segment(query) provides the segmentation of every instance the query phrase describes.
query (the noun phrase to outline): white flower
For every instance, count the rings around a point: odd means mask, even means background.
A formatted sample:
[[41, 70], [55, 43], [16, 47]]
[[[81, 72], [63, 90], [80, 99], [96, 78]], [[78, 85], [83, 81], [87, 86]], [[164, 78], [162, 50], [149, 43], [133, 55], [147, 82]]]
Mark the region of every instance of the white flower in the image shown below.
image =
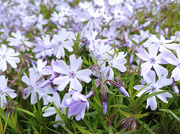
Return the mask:
[[103, 75], [107, 75], [109, 72], [109, 79], [112, 80], [114, 76], [114, 71], [113, 73], [112, 67], [117, 69], [122, 72], [125, 72], [126, 70], [126, 68], [124, 64], [128, 61], [125, 59], [126, 54], [123, 53], [125, 52], [119, 52], [117, 56], [117, 54], [115, 54], [114, 58], [108, 61], [107, 61], [109, 65], [106, 67], [104, 67], [100, 70], [105, 74]]
[[58, 13], [54, 11], [51, 15], [50, 21], [51, 20], [53, 22], [58, 22], [60, 26], [61, 25], [64, 26], [67, 21], [67, 17], [65, 16], [66, 15], [61, 12], [58, 12]]
[[0, 105], [1, 109], [6, 103], [7, 102], [6, 97], [8, 94], [11, 98], [15, 98], [17, 95], [18, 94], [14, 93], [14, 90], [9, 88], [7, 85], [7, 83], [8, 79], [5, 79], [5, 76], [1, 75], [0, 78], [0, 101], [1, 101]]
[[[151, 84], [145, 88], [136, 95], [139, 97], [145, 92], [148, 90], [149, 94], [150, 94], [157, 92], [162, 91], [164, 90], [159, 89], [165, 86], [167, 86], [171, 84], [172, 84], [172, 79], [165, 78], [167, 77], [165, 76], [160, 76], [158, 80], [157, 81], [156, 83], [155, 79], [156, 77], [155, 72], [150, 70], [148, 73], [143, 76], [144, 80], [147, 84]], [[155, 110], [157, 107], [157, 103], [156, 98], [157, 97], [153, 96], [147, 99], [147, 101], [146, 110], [150, 105], [151, 110]], [[159, 99], [166, 103], [168, 103], [167, 99], [165, 98], [170, 98], [173, 96], [168, 92], [164, 92], [166, 93], [163, 93], [156, 95]], [[134, 89], [138, 90], [144, 87], [146, 85], [137, 85], [133, 87]]]
[[164, 58], [164, 59], [169, 63], [175, 66], [176, 66], [172, 72], [171, 78], [174, 78], [175, 82], [176, 81], [180, 80], [180, 49], [178, 46], [176, 50], [177, 58], [176, 57], [171, 51], [168, 51], [167, 57], [166, 55]]
[[64, 48], [68, 50], [70, 52], [74, 51], [73, 50], [72, 45], [73, 47], [74, 43], [72, 39], [73, 37], [74, 39], [73, 34], [74, 33], [66, 31], [65, 29], [61, 29], [56, 36], [56, 33], [53, 37], [52, 42], [52, 46], [54, 49], [54, 54], [58, 59], [65, 56], [65, 53]]
[[[61, 103], [61, 99], [58, 93], [56, 91], [55, 93], [54, 91], [53, 96], [48, 98], [49, 102], [54, 102], [54, 103], [58, 109], [60, 109], [63, 114], [65, 115], [66, 113], [66, 107]], [[55, 108], [55, 107], [50, 106], [50, 107], [47, 108], [44, 112], [43, 117], [48, 117], [52, 115], [56, 114], [55, 121], [62, 121], [62, 120], [58, 114]], [[67, 95], [69, 94], [65, 94], [63, 100], [68, 98], [71, 97]], [[60, 124], [61, 123], [57, 123], [52, 126], [57, 127], [60, 125]], [[43, 109], [47, 106], [45, 106], [41, 109]]]
[[34, 44], [35, 46], [36, 47], [32, 50], [37, 53], [35, 57], [38, 59], [42, 57], [43, 58], [45, 58], [47, 55], [50, 56], [52, 55], [52, 44], [50, 39], [50, 35], [47, 34], [47, 35], [42, 36], [42, 39], [39, 37], [36, 38], [36, 42], [38, 43]]
[[16, 64], [20, 62], [20, 59], [17, 57], [15, 57], [19, 55], [19, 53], [15, 53], [14, 49], [10, 48], [7, 48], [6, 45], [1, 45], [0, 50], [0, 70], [5, 71], [7, 69], [7, 65], [6, 61], [7, 62], [12, 66], [10, 67], [16, 68], [17, 66]]
[[30, 47], [31, 48], [33, 46], [32, 42], [28, 41], [28, 39], [23, 35], [21, 35], [21, 33], [18, 29], [18, 31], [15, 32], [17, 33], [12, 32], [12, 36], [14, 37], [10, 37], [9, 36], [8, 41], [10, 41], [9, 45], [11, 46], [20, 47], [20, 49], [23, 53], [27, 48], [28, 52]]
[[47, 63], [47, 61], [42, 62], [44, 61], [41, 59], [40, 58], [37, 62], [37, 68], [34, 63], [32, 63], [33, 67], [28, 69], [30, 70], [29, 71], [34, 73], [34, 75], [36, 75], [38, 79], [43, 75], [47, 75], [48, 74], [45, 70], [45, 67]]
[[38, 83], [36, 83], [38, 79], [39, 78], [35, 75], [33, 74], [35, 73], [31, 72], [29, 74], [29, 79], [28, 77], [25, 73], [24, 76], [23, 74], [22, 81], [28, 85], [28, 87], [24, 89], [24, 93], [25, 95], [24, 99], [28, 98], [28, 97], [31, 93], [31, 104], [33, 104], [37, 103], [37, 98], [36, 93], [40, 94], [39, 95], [39, 100], [40, 98], [40, 97], [44, 96], [46, 93], [44, 89], [40, 88], [41, 83], [40, 82], [38, 86]]
[[162, 52], [159, 55], [158, 52], [159, 49], [158, 45], [152, 44], [148, 47], [148, 52], [143, 48], [137, 48], [138, 53], [135, 54], [144, 61], [147, 61], [142, 64], [141, 65], [141, 71], [142, 75], [143, 75], [149, 72], [149, 70], [153, 67], [155, 70], [159, 78], [161, 75], [165, 75], [168, 74], [168, 70], [165, 68], [159, 65], [160, 64], [165, 64], [169, 63], [162, 58], [167, 55], [166, 51]]
[[79, 79], [86, 82], [87, 83], [89, 83], [91, 80], [90, 76], [92, 72], [90, 69], [78, 70], [80, 67], [82, 63], [82, 60], [80, 56], [77, 60], [74, 54], [69, 57], [70, 61], [70, 66], [69, 68], [63, 60], [56, 61], [58, 62], [58, 65], [54, 65], [53, 68], [54, 71], [65, 75], [66, 76], [55, 78], [53, 82], [54, 84], [58, 84], [58, 90], [60, 91], [64, 90], [64, 89], [70, 81], [70, 90], [74, 89], [75, 90], [79, 92], [81, 92], [82, 88], [82, 86], [78, 80]]

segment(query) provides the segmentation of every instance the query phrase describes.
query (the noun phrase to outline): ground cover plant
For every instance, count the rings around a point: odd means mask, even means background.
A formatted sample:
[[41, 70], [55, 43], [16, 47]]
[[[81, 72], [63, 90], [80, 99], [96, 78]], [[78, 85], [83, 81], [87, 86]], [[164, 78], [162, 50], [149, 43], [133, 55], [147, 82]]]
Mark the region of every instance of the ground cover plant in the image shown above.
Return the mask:
[[110, 133], [121, 134], [140, 133], [145, 134], [149, 133], [174, 134], [180, 133], [179, 123], [180, 125], [180, 98], [179, 94], [180, 78], [180, 2], [176, 0], [69, 0], [1, 0], [0, 3], [0, 110], [0, 133], [5, 134], [21, 133], [50, 134], [63, 134], [68, 133], [73, 134], [82, 133], [89, 134], [94, 133], [101, 134]]

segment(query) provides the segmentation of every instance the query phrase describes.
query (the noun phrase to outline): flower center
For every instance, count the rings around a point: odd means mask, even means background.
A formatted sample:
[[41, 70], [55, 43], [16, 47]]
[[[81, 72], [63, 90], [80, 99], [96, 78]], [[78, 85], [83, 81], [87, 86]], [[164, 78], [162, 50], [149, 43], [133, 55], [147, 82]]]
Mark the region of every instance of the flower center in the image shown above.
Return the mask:
[[76, 77], [76, 73], [74, 71], [70, 71], [72, 72], [69, 72], [69, 77], [71, 78], [75, 78]]
[[160, 42], [160, 45], [163, 46], [165, 44], [162, 42]]
[[5, 59], [7, 57], [4, 55], [2, 55], [2, 59]]
[[156, 62], [156, 60], [153, 56], [150, 60], [151, 65], [152, 64], [155, 64]]
[[28, 87], [30, 88], [28, 89], [33, 90], [33, 87], [31, 86]]
[[62, 44], [62, 42], [60, 40], [59, 43], [60, 47]]
[[0, 95], [3, 95], [4, 93], [1, 89], [0, 91]]
[[102, 81], [102, 76], [99, 76], [98, 78], [101, 83]]
[[152, 94], [153, 93], [156, 92], [157, 87], [153, 86], [152, 85], [150, 90]]

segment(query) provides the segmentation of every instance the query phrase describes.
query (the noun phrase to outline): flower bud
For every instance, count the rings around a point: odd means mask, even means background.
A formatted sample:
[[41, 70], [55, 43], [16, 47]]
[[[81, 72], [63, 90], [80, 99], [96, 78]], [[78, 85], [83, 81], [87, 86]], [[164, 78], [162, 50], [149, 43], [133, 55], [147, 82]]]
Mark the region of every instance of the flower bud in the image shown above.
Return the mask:
[[126, 89], [122, 86], [119, 87], [120, 93], [121, 91], [123, 95], [129, 98], [129, 93], [125, 90]]
[[103, 114], [104, 116], [107, 112], [107, 102], [102, 102], [103, 110]]
[[174, 81], [173, 83], [173, 89], [176, 94], [179, 94], [179, 90], [176, 84], [175, 83]]

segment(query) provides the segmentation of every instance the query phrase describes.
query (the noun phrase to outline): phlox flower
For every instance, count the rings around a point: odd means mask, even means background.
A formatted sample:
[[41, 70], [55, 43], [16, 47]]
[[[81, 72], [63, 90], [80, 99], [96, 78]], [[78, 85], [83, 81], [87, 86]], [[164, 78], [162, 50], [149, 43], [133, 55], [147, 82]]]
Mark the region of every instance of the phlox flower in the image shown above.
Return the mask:
[[102, 21], [101, 13], [97, 12], [99, 11], [95, 9], [93, 5], [91, 5], [85, 10], [84, 11], [84, 12], [78, 16], [75, 20], [75, 21], [79, 22], [83, 22], [87, 21], [87, 23], [85, 27], [85, 29], [90, 29], [88, 30], [92, 32], [95, 28], [95, 30], [100, 31], [101, 29], [102, 22], [101, 19]]
[[89, 41], [90, 42], [89, 47], [90, 51], [93, 50], [98, 47], [98, 39], [97, 41], [96, 36], [99, 34], [97, 33], [99, 32], [95, 31], [90, 32], [89, 30], [85, 30], [85, 36]]
[[165, 68], [159, 65], [160, 64], [165, 64], [169, 63], [162, 58], [167, 54], [166, 52], [162, 52], [158, 55], [157, 56], [158, 52], [158, 45], [152, 44], [148, 47], [148, 53], [145, 49], [141, 47], [136, 49], [139, 52], [135, 54], [137, 55], [137, 56], [144, 61], [146, 62], [144, 63], [142, 63], [141, 66], [141, 71], [142, 75], [148, 73], [151, 68], [153, 67], [155, 70], [159, 78], [162, 75], [166, 75], [168, 74], [168, 70]]
[[47, 19], [44, 19], [44, 15], [40, 14], [38, 17], [38, 19], [36, 23], [36, 27], [41, 31], [43, 31], [43, 25], [45, 25], [49, 22], [48, 21]]
[[71, 32], [66, 31], [65, 29], [61, 29], [56, 36], [56, 33], [53, 37], [52, 42], [52, 46], [54, 49], [54, 54], [58, 59], [65, 56], [65, 51], [64, 49], [68, 50], [70, 52], [74, 51], [73, 50], [72, 45], [73, 47], [74, 43], [72, 39], [74, 38], [73, 33]]
[[70, 90], [74, 89], [75, 90], [79, 92], [81, 92], [82, 88], [82, 86], [78, 80], [79, 79], [86, 82], [87, 83], [89, 83], [91, 80], [90, 76], [92, 72], [90, 69], [78, 70], [80, 67], [82, 63], [82, 60], [80, 56], [77, 60], [74, 54], [69, 57], [70, 61], [70, 66], [69, 68], [63, 60], [56, 61], [58, 62], [58, 66], [56, 65], [53, 66], [53, 69], [54, 71], [65, 75], [63, 77], [59, 77], [55, 78], [53, 82], [54, 84], [58, 84], [58, 90], [60, 91], [64, 90], [64, 89], [70, 81]]
[[119, 52], [118, 55], [116, 53], [113, 58], [114, 59], [108, 60], [107, 61], [109, 65], [106, 67], [102, 67], [101, 72], [105, 74], [103, 75], [107, 75], [109, 72], [109, 79], [112, 80], [114, 76], [114, 71], [113, 73], [112, 67], [117, 69], [122, 72], [125, 72], [126, 70], [126, 68], [124, 64], [128, 61], [125, 59], [126, 54], [123, 53], [125, 52]]
[[54, 11], [51, 15], [51, 16], [50, 20], [55, 23], [56, 22], [58, 22], [59, 25], [65, 26], [66, 21], [67, 23], [67, 18], [64, 13], [60, 12], [58, 12], [58, 13]]
[[29, 68], [29, 71], [34, 73], [34, 75], [36, 75], [38, 79], [43, 75], [47, 74], [46, 70], [45, 72], [45, 67], [47, 63], [47, 61], [42, 62], [44, 61], [42, 59], [38, 59], [37, 64], [37, 68], [36, 65], [33, 63], [32, 62], [33, 67]]
[[79, 120], [84, 118], [85, 112], [86, 107], [89, 108], [89, 103], [86, 97], [80, 93], [79, 92], [75, 92], [71, 90], [69, 93], [71, 95], [73, 95], [71, 97], [66, 99], [67, 100], [62, 101], [62, 104], [67, 107], [69, 108], [69, 114], [68, 114], [69, 116], [76, 115], [76, 120], [79, 121]]
[[[66, 107], [61, 103], [61, 99], [58, 93], [59, 92], [54, 92], [52, 97], [49, 96], [48, 98], [49, 102], [54, 102], [54, 103], [59, 110], [62, 110], [60, 111], [64, 114], [66, 114]], [[43, 117], [48, 117], [52, 115], [56, 114], [55, 121], [62, 121], [62, 120], [58, 114], [55, 108], [51, 106], [47, 108], [44, 112]], [[61, 124], [61, 123], [57, 123], [52, 126], [57, 127]], [[63, 100], [68, 98], [70, 97], [66, 95], [68, 94], [65, 94]], [[43, 110], [46, 106], [45, 106], [41, 109]]]
[[11, 98], [15, 98], [17, 95], [18, 94], [14, 93], [14, 90], [9, 88], [7, 85], [8, 79], [4, 78], [6, 77], [2, 75], [0, 77], [0, 102], [1, 100], [0, 105], [1, 109], [4, 105], [5, 107], [6, 102], [7, 102], [6, 97], [8, 94]]
[[23, 53], [27, 48], [28, 52], [30, 47], [31, 48], [33, 46], [32, 42], [28, 41], [28, 39], [23, 35], [21, 35], [21, 33], [18, 29], [15, 34], [13, 31], [12, 34], [13, 37], [9, 37], [8, 40], [9, 41], [10, 41], [9, 45], [11, 46], [15, 46], [16, 48], [20, 47], [20, 49]]
[[32, 72], [29, 73], [29, 79], [28, 77], [25, 73], [24, 76], [23, 74], [22, 81], [28, 85], [28, 87], [23, 90], [25, 95], [24, 99], [28, 98], [31, 93], [31, 97], [30, 101], [32, 105], [33, 104], [37, 103], [37, 98], [36, 93], [40, 94], [39, 95], [39, 100], [40, 98], [40, 97], [46, 94], [45, 90], [42, 88], [40, 88], [41, 83], [37, 84], [39, 83], [37, 83], [38, 77]]
[[[139, 97], [143, 94], [143, 93], [147, 91], [150, 94], [161, 91], [164, 91], [160, 89], [163, 88], [161, 87], [167, 86], [172, 84], [172, 79], [165, 78], [167, 77], [165, 76], [160, 76], [158, 80], [156, 82], [156, 76], [154, 71], [150, 70], [147, 74], [143, 75], [144, 80], [146, 83], [147, 84], [151, 84], [145, 88], [136, 95]], [[170, 98], [173, 96], [168, 92], [164, 92], [166, 93], [162, 93], [151, 97], [147, 99], [146, 110], [150, 105], [151, 110], [156, 110], [157, 106], [156, 96], [162, 101], [166, 103], [168, 103], [167, 99], [165, 98]], [[138, 90], [144, 87], [146, 85], [137, 85], [133, 87], [135, 90]]]
[[177, 47], [180, 46], [179, 44], [171, 43], [174, 41], [165, 39], [163, 35], [160, 36], [160, 39], [158, 39], [155, 35], [151, 35], [149, 38], [148, 42], [149, 42], [153, 43], [159, 46], [159, 51], [161, 52], [169, 50], [167, 49], [176, 50]]
[[173, 53], [169, 51], [170, 52], [166, 52], [168, 53], [167, 56], [164, 57], [165, 60], [169, 63], [177, 67], [175, 67], [175, 68], [172, 72], [171, 78], [174, 78], [175, 82], [176, 81], [180, 80], [180, 47], [177, 47], [176, 51], [177, 57], [176, 59], [176, 57]]
[[38, 43], [34, 44], [35, 45], [35, 49], [34, 47], [33, 52], [37, 53], [35, 57], [38, 59], [41, 58], [46, 58], [46, 56], [51, 56], [53, 51], [52, 48], [52, 44], [50, 39], [50, 35], [47, 34], [47, 35], [42, 36], [42, 39], [39, 37], [36, 38], [36, 42]]
[[10, 64], [12, 68], [16, 68], [17, 66], [16, 64], [20, 62], [20, 59], [17, 57], [15, 57], [19, 55], [19, 53], [15, 53], [14, 49], [10, 48], [7, 48], [7, 46], [3, 44], [2, 44], [0, 48], [0, 70], [5, 71], [7, 68], [7, 62]]

